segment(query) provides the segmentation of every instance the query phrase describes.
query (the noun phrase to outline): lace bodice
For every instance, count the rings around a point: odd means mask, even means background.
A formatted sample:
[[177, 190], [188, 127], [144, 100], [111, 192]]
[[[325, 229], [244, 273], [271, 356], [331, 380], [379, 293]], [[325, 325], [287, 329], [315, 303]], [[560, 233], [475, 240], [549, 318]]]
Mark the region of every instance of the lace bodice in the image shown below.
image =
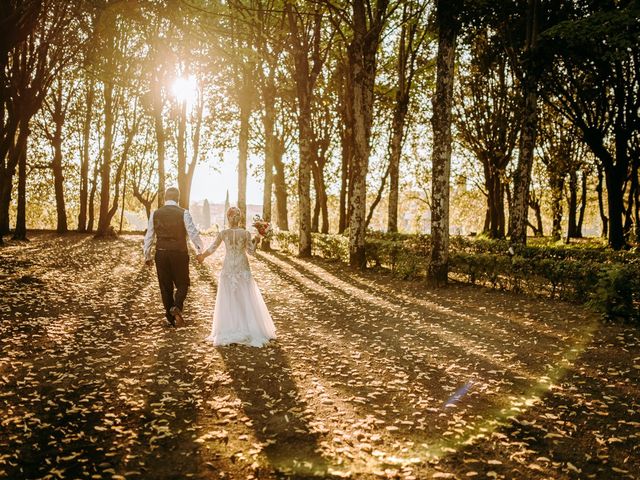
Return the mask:
[[228, 229], [219, 232], [213, 244], [207, 249], [209, 253], [212, 253], [224, 242], [226, 250], [223, 266], [220, 274], [227, 275], [250, 274], [250, 269], [247, 256], [247, 252], [254, 255], [256, 246], [252, 241], [251, 234], [247, 230], [240, 228]]

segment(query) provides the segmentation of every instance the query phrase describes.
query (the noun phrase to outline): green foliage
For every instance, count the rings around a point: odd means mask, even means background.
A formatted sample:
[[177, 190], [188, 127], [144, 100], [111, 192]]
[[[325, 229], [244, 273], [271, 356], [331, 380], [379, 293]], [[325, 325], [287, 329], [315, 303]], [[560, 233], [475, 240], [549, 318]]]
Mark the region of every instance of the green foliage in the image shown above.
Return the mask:
[[605, 265], [598, 274], [596, 287], [592, 293], [589, 305], [604, 315], [607, 319], [628, 319], [640, 321], [640, 265], [636, 262], [627, 265], [617, 264]]
[[293, 232], [285, 231], [278, 231], [274, 236], [275, 242], [283, 253], [293, 254], [297, 253], [297, 247], [299, 240], [299, 236]]
[[[640, 319], [640, 260], [637, 251], [612, 251], [600, 243], [585, 243], [566, 245], [546, 240], [537, 240], [530, 245], [514, 247], [513, 255], [509, 253], [508, 241], [479, 238], [451, 237], [449, 268], [452, 277], [458, 280], [502, 290], [508, 290], [580, 303], [585, 303], [608, 318]], [[367, 266], [375, 268], [383, 268], [404, 279], [414, 279], [424, 277], [428, 267], [430, 246], [430, 237], [426, 235], [390, 234], [372, 232], [367, 236], [366, 247]], [[324, 258], [348, 262], [348, 238], [341, 235], [313, 234], [313, 253]], [[279, 232], [277, 238], [280, 249], [292, 253], [297, 252], [297, 235], [287, 232]]]
[[314, 233], [312, 236], [312, 250], [313, 254], [329, 259], [343, 261], [347, 262], [349, 257], [349, 242], [348, 237], [341, 235], [337, 235]]

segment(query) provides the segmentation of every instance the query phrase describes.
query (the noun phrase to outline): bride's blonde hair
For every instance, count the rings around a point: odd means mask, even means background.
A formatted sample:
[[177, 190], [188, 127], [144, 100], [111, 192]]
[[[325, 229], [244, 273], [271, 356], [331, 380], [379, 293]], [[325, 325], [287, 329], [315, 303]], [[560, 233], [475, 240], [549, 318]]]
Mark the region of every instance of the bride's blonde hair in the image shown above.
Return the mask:
[[242, 215], [241, 210], [237, 207], [231, 207], [227, 210], [226, 214], [230, 224], [239, 224], [241, 220]]

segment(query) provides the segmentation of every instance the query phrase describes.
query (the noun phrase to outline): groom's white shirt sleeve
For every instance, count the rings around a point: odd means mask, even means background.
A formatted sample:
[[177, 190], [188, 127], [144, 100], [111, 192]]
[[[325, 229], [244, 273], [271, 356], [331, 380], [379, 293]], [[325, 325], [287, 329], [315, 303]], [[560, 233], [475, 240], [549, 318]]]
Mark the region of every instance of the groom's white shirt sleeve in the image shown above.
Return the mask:
[[184, 214], [184, 220], [185, 228], [191, 240], [195, 247], [198, 254], [202, 252], [203, 248], [203, 243], [200, 237], [199, 232], [193, 221], [192, 217], [189, 211], [185, 209]]
[[[199, 232], [195, 224], [189, 211], [185, 209], [183, 217], [185, 228], [189, 237], [194, 245], [197, 253], [201, 253], [203, 249], [203, 243], [200, 237]], [[155, 211], [150, 214], [147, 230], [144, 238], [143, 251], [145, 260], [151, 260], [151, 251], [155, 235], [154, 225], [153, 220]], [[164, 204], [173, 205], [177, 205], [177, 203], [172, 201], [168, 201]]]

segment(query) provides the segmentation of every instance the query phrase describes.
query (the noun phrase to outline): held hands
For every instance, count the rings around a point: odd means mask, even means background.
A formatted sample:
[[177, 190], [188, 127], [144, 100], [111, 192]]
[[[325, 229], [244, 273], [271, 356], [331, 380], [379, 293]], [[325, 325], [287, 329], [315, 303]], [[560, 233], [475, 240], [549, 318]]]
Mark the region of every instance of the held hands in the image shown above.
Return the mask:
[[153, 264], [153, 260], [151, 259], [145, 259], [144, 263], [146, 267], [151, 267]]

